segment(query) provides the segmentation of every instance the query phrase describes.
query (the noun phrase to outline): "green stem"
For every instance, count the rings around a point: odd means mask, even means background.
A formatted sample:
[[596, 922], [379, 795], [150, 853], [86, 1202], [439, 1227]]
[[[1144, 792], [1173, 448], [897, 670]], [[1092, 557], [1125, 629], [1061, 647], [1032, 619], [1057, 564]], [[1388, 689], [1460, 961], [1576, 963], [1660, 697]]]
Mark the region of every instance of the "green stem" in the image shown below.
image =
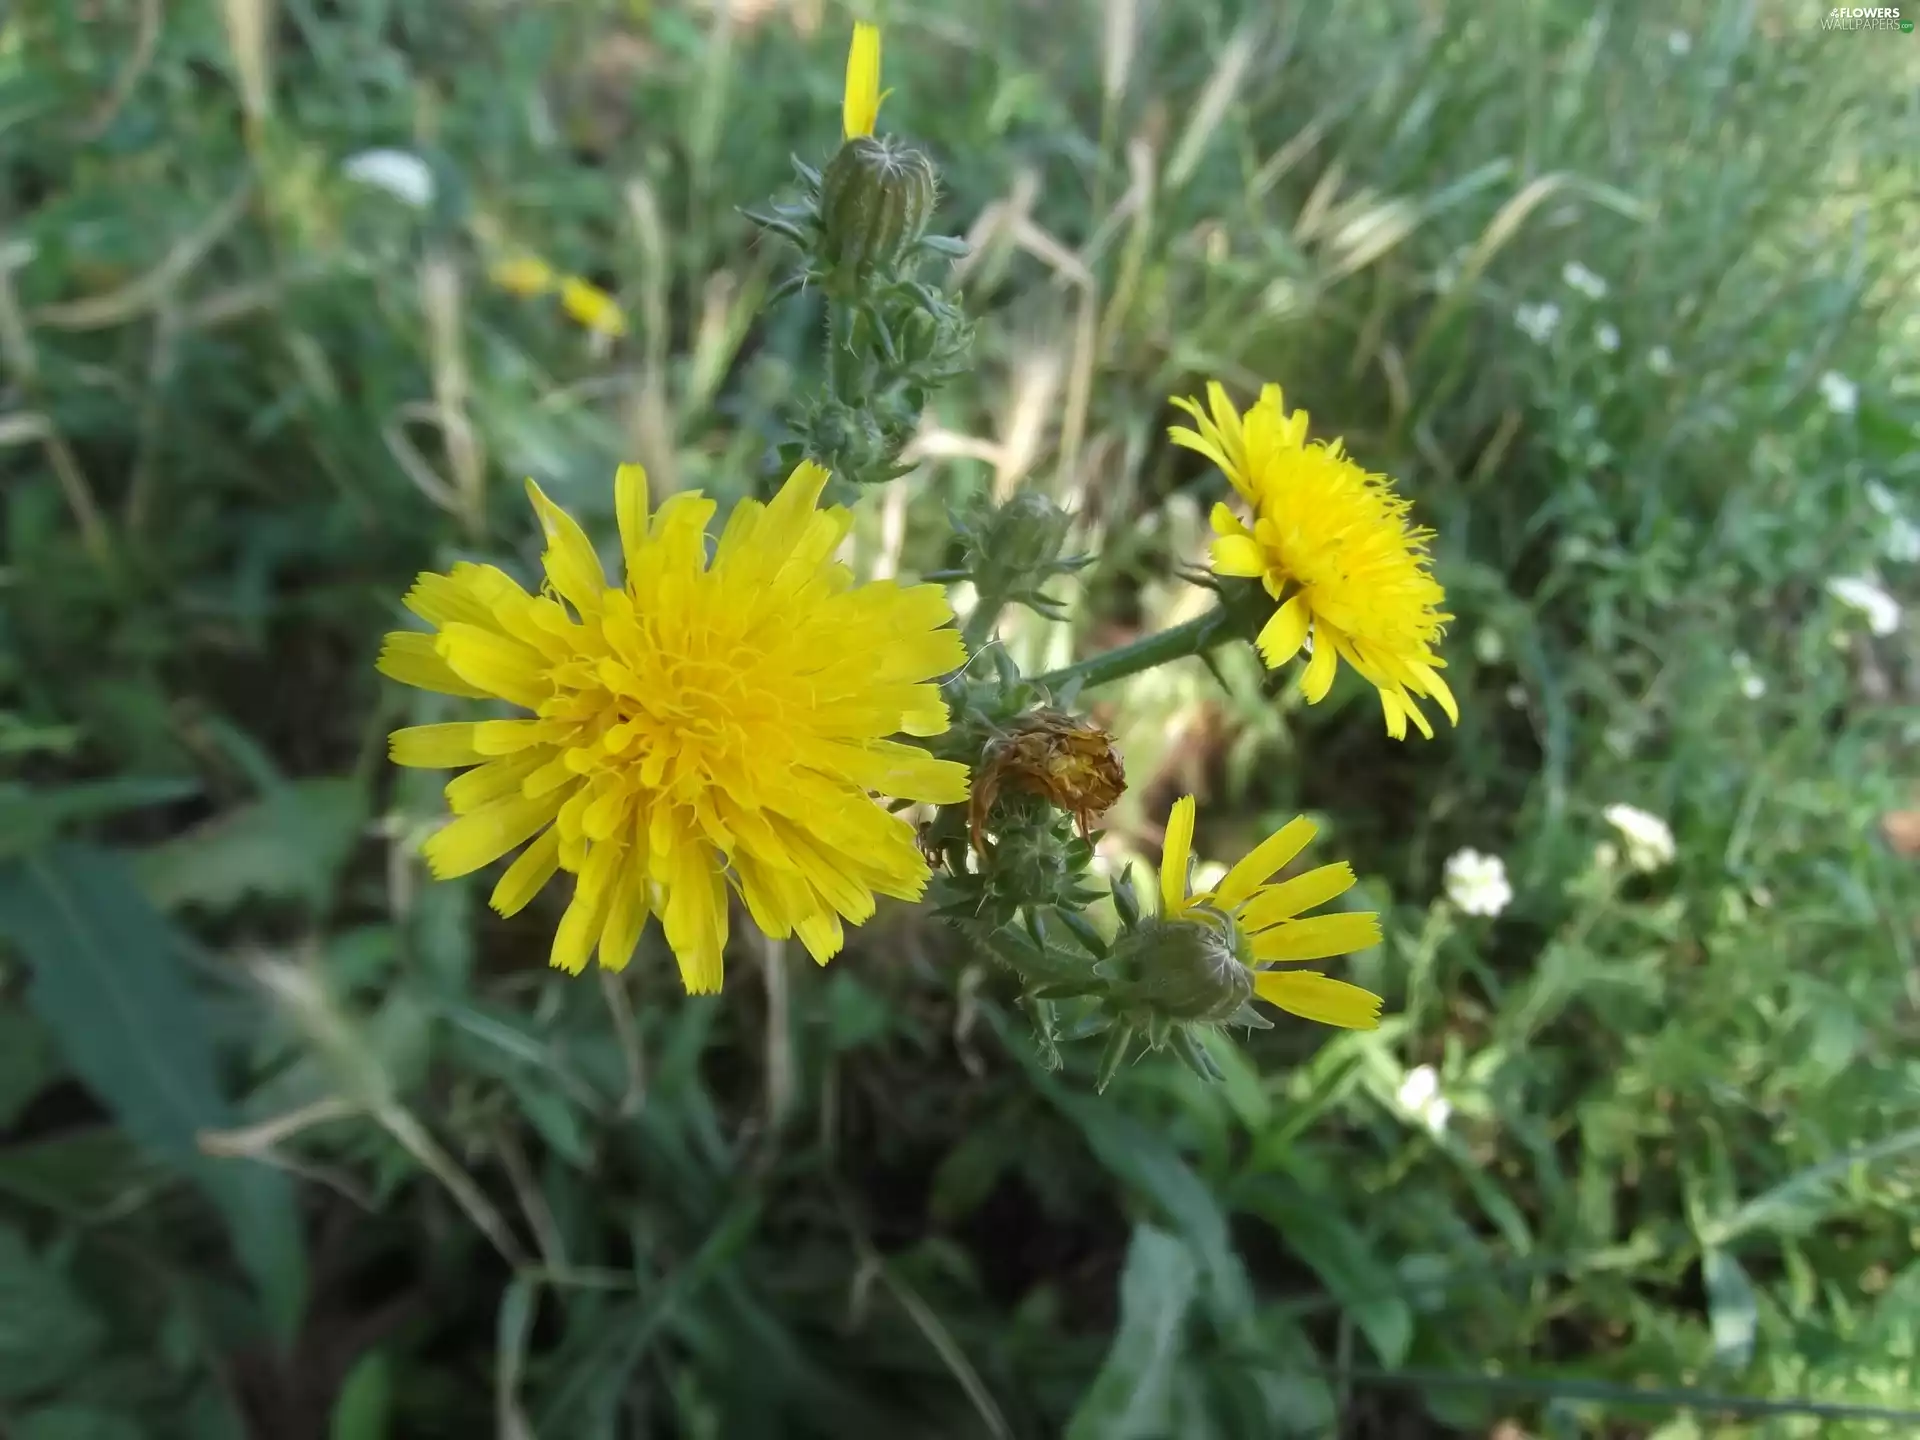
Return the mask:
[[977, 595], [976, 603], [963, 629], [963, 642], [969, 655], [979, 651], [992, 635], [1005, 605], [1004, 599], [997, 595], [982, 592]]
[[1202, 654], [1232, 637], [1234, 627], [1225, 608], [1216, 608], [1195, 619], [1036, 677], [1034, 682], [1056, 691], [1077, 679], [1085, 690], [1149, 670], [1179, 659]]

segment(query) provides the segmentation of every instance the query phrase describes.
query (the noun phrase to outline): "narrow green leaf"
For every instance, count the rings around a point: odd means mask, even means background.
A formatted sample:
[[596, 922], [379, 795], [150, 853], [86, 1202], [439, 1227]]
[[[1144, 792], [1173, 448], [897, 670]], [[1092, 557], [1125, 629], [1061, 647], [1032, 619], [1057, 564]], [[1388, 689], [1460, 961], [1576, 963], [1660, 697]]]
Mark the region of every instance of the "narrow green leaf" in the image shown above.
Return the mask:
[[105, 1336], [104, 1326], [69, 1283], [65, 1275], [33, 1253], [22, 1236], [11, 1228], [0, 1227], [0, 1401], [14, 1401], [54, 1388], [88, 1363]]
[[363, 1354], [346, 1377], [332, 1410], [329, 1432], [330, 1440], [385, 1440], [390, 1432], [392, 1393], [392, 1363], [386, 1351], [374, 1350]]
[[226, 1216], [236, 1251], [255, 1281], [281, 1335], [292, 1336], [303, 1305], [305, 1280], [302, 1238], [292, 1190], [283, 1173], [250, 1163], [215, 1161], [198, 1151], [197, 1133], [230, 1126], [235, 1118], [217, 1083], [213, 1051], [202, 1010], [178, 962], [185, 942], [146, 901], [119, 859], [91, 847], [67, 844], [0, 868], [0, 933], [16, 944], [35, 975], [28, 997], [75, 1071], [111, 1110], [134, 1141], [198, 1183]]
[[1132, 1437], [1166, 1433], [1167, 1387], [1180, 1353], [1187, 1315], [1195, 1295], [1199, 1268], [1187, 1246], [1175, 1236], [1144, 1224], [1135, 1227], [1121, 1281], [1120, 1325], [1101, 1369], [1076, 1409], [1066, 1432], [1067, 1440], [1128, 1440]]
[[142, 853], [135, 862], [140, 883], [154, 903], [169, 910], [193, 904], [217, 911], [227, 909], [252, 895], [299, 900], [316, 909], [326, 903], [339, 868], [360, 833], [366, 818], [365, 797], [356, 781], [342, 778], [319, 778], [278, 785], [258, 799]]

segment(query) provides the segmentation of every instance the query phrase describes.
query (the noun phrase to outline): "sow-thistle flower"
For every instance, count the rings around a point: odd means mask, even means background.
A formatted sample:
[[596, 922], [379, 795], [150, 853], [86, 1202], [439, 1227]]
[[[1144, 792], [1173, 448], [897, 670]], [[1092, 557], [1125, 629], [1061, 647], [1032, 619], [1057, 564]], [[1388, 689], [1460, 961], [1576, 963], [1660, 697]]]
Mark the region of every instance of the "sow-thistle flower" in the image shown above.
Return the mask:
[[626, 335], [628, 328], [626, 318], [616, 300], [604, 290], [581, 277], [563, 274], [541, 258], [527, 254], [515, 254], [497, 261], [489, 267], [489, 278], [499, 289], [524, 298], [536, 298], [557, 292], [562, 309], [578, 324], [588, 330], [616, 338]]
[[1409, 523], [1410, 504], [1396, 495], [1387, 477], [1366, 472], [1346, 454], [1340, 442], [1308, 442], [1306, 412], [1284, 410], [1281, 388], [1269, 384], [1243, 418], [1217, 382], [1208, 384], [1210, 414], [1192, 399], [1174, 399], [1199, 428], [1172, 427], [1173, 441], [1208, 457], [1224, 472], [1251, 516], [1244, 521], [1224, 502], [1213, 509], [1212, 565], [1218, 575], [1257, 578], [1280, 605], [1255, 641], [1268, 668], [1278, 668], [1306, 647], [1311, 655], [1301, 681], [1306, 700], [1315, 704], [1327, 695], [1342, 659], [1378, 690], [1389, 735], [1404, 739], [1409, 719], [1429, 739], [1434, 733], [1415, 697], [1429, 696], [1457, 724], [1457, 703], [1439, 672], [1446, 664], [1434, 650], [1452, 616], [1441, 610], [1445, 592], [1431, 574], [1428, 547], [1432, 532]]
[[856, 23], [848, 55], [843, 97], [843, 136], [847, 139], [874, 134], [879, 108], [885, 97], [880, 90], [881, 40], [879, 27], [870, 23]]
[[[1209, 979], [1220, 991], [1220, 1002], [1209, 1013], [1192, 1018], [1223, 1019], [1247, 997], [1245, 991], [1221, 982], [1245, 973], [1252, 994], [1280, 1009], [1323, 1024], [1352, 1029], [1377, 1029], [1382, 1002], [1373, 992], [1315, 971], [1285, 968], [1361, 951], [1380, 943], [1381, 933], [1377, 914], [1346, 912], [1309, 916], [1304, 913], [1345, 893], [1357, 879], [1349, 863], [1324, 865], [1287, 880], [1271, 883], [1271, 877], [1297, 857], [1314, 838], [1317, 828], [1304, 817], [1294, 819], [1230, 867], [1215, 888], [1191, 894], [1189, 876], [1195, 818], [1194, 798], [1186, 795], [1171, 807], [1160, 871], [1160, 932], [1187, 930], [1209, 943], [1195, 946], [1185, 960], [1205, 963]], [[1229, 1005], [1229, 993], [1237, 990], [1239, 996]]]
[[818, 508], [827, 472], [803, 462], [769, 504], [743, 500], [732, 512], [709, 561], [706, 528], [716, 506], [695, 492], [674, 495], [650, 515], [644, 471], [622, 465], [614, 492], [626, 581], [611, 587], [580, 525], [528, 481], [545, 539], [543, 593], [531, 596], [497, 567], [467, 563], [420, 576], [405, 604], [438, 632], [389, 634], [378, 665], [391, 679], [445, 694], [502, 699], [530, 715], [406, 728], [392, 735], [391, 757], [402, 766], [473, 767], [446, 786], [455, 819], [425, 842], [426, 860], [440, 879], [471, 873], [525, 844], [491, 894], [502, 915], [520, 911], [559, 869], [575, 876], [573, 896], [552, 944], [552, 964], [576, 974], [595, 950], [603, 967], [624, 967], [650, 914], [658, 916], [690, 993], [720, 989], [730, 886], [768, 936], [796, 935], [819, 962], [842, 947], [843, 923], [871, 917], [877, 894], [915, 900], [929, 879], [911, 827], [872, 796], [955, 805], [968, 796], [967, 769], [888, 736], [942, 734], [949, 717], [934, 680], [965, 662], [964, 646], [940, 587], [855, 582], [833, 557], [852, 521], [845, 507]]

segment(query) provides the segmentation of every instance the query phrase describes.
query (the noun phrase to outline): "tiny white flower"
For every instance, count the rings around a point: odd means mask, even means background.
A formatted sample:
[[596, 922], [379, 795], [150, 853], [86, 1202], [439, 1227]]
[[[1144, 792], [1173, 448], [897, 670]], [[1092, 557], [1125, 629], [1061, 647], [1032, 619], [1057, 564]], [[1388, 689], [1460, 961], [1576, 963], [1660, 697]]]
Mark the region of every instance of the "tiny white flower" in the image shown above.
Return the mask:
[[1577, 261], [1570, 262], [1563, 267], [1562, 276], [1565, 283], [1590, 299], [1597, 300], [1604, 298], [1608, 291], [1607, 282], [1600, 276]]
[[1731, 658], [1732, 667], [1737, 677], [1741, 693], [1747, 700], [1758, 700], [1767, 693], [1767, 681], [1755, 670], [1751, 658], [1743, 652], [1735, 652]]
[[1546, 344], [1558, 327], [1561, 313], [1559, 307], [1551, 302], [1541, 302], [1536, 304], [1523, 304], [1516, 308], [1514, 315], [1515, 323], [1526, 335], [1537, 343]]
[[1513, 894], [1502, 859], [1498, 856], [1486, 855], [1471, 849], [1462, 849], [1448, 859], [1444, 868], [1444, 882], [1448, 898], [1466, 914], [1490, 917], [1499, 915], [1512, 900]]
[[1888, 487], [1878, 479], [1869, 478], [1864, 485], [1864, 492], [1870, 505], [1883, 516], [1891, 518], [1898, 516], [1902, 513], [1902, 507], [1898, 499]]
[[1611, 841], [1601, 841], [1596, 846], [1594, 852], [1594, 860], [1597, 867], [1604, 871], [1611, 871], [1618, 864], [1619, 854], [1617, 847]]
[[1676, 57], [1683, 57], [1690, 53], [1692, 40], [1688, 32], [1676, 29], [1669, 34], [1667, 42], [1670, 53]]
[[417, 209], [424, 209], [432, 203], [435, 192], [434, 176], [429, 166], [419, 157], [407, 151], [383, 148], [364, 151], [349, 158], [342, 166], [342, 173], [348, 179], [375, 187]]
[[1528, 705], [1528, 694], [1523, 685], [1516, 683], [1509, 686], [1505, 692], [1505, 699], [1512, 708], [1523, 709]]
[[1506, 654], [1504, 639], [1496, 628], [1488, 626], [1477, 631], [1474, 638], [1474, 652], [1481, 663], [1491, 666], [1501, 663]]
[[1647, 358], [1648, 368], [1655, 374], [1663, 377], [1671, 375], [1673, 371], [1673, 356], [1666, 346], [1655, 346], [1649, 352]]
[[1900, 625], [1901, 611], [1897, 601], [1872, 578], [1865, 576], [1832, 578], [1826, 585], [1828, 593], [1845, 605], [1864, 615], [1869, 629], [1876, 636], [1890, 636]]
[[1677, 851], [1671, 828], [1659, 817], [1629, 805], [1616, 803], [1607, 807], [1603, 813], [1604, 818], [1621, 836], [1628, 862], [1634, 869], [1646, 872], [1659, 870], [1674, 860]]
[[1445, 1129], [1451, 1114], [1451, 1105], [1439, 1092], [1438, 1076], [1432, 1066], [1423, 1064], [1406, 1073], [1396, 1095], [1397, 1103], [1433, 1134], [1438, 1135]]
[[1920, 561], [1920, 526], [1903, 516], [1897, 516], [1891, 521], [1883, 543], [1884, 552], [1888, 559], [1896, 563], [1908, 564]]
[[1841, 373], [1831, 370], [1824, 373], [1817, 384], [1828, 409], [1837, 415], [1852, 416], [1858, 408], [1859, 388], [1857, 384]]
[[1619, 349], [1621, 341], [1620, 333], [1616, 327], [1609, 323], [1602, 323], [1595, 331], [1595, 341], [1603, 352], [1614, 353]]

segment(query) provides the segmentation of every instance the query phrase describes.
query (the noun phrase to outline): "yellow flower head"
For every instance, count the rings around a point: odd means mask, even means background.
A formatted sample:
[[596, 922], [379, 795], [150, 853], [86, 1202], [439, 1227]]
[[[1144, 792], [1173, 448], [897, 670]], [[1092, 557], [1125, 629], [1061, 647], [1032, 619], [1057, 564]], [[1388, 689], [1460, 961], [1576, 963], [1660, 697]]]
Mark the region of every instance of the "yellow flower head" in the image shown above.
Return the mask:
[[546, 540], [543, 593], [531, 596], [497, 567], [467, 563], [419, 577], [404, 603], [437, 631], [388, 634], [378, 667], [393, 680], [446, 694], [501, 699], [530, 715], [399, 729], [391, 738], [391, 758], [401, 766], [472, 767], [446, 787], [454, 818], [424, 848], [437, 878], [469, 874], [531, 840], [498, 882], [491, 903], [504, 915], [522, 909], [560, 868], [577, 878], [552, 948], [552, 964], [577, 974], [596, 947], [602, 966], [624, 967], [650, 914], [659, 916], [690, 993], [720, 989], [730, 884], [758, 926], [776, 939], [795, 934], [822, 963], [843, 944], [842, 919], [858, 923], [874, 914], [876, 894], [917, 899], [929, 876], [910, 824], [879, 806], [870, 793], [946, 805], [967, 798], [967, 769], [887, 736], [942, 734], [949, 717], [933, 679], [964, 664], [965, 650], [940, 587], [860, 584], [832, 557], [852, 522], [844, 507], [817, 508], [828, 473], [803, 462], [771, 503], [738, 503], [708, 560], [707, 526], [716, 505], [695, 492], [676, 494], [652, 514], [641, 467], [620, 466], [614, 494], [626, 583], [612, 588], [581, 526], [527, 482]]
[[509, 257], [495, 263], [490, 269], [490, 278], [496, 286], [512, 294], [527, 297], [543, 295], [553, 290], [559, 282], [559, 277], [549, 264], [537, 257], [523, 254]]
[[845, 79], [843, 105], [843, 134], [846, 139], [873, 135], [880, 106], [885, 97], [880, 90], [881, 40], [879, 27], [870, 23], [856, 23], [849, 51]]
[[1317, 972], [1260, 967], [1327, 959], [1367, 949], [1381, 941], [1377, 914], [1344, 912], [1314, 916], [1301, 913], [1341, 895], [1356, 882], [1352, 867], [1344, 862], [1320, 867], [1279, 883], [1268, 883], [1272, 876], [1298, 856], [1317, 832], [1306, 818], [1294, 819], [1230, 868], [1215, 890], [1188, 894], [1195, 816], [1192, 796], [1177, 800], [1170, 813], [1159, 876], [1162, 920], [1224, 921], [1234, 928], [1235, 945], [1254, 967], [1253, 990], [1258, 997], [1283, 1010], [1320, 1023], [1351, 1029], [1377, 1029], [1382, 1001], [1370, 991]]
[[586, 329], [618, 338], [627, 334], [627, 321], [616, 300], [605, 291], [581, 278], [570, 276], [565, 278], [560, 287], [560, 299], [563, 308], [574, 321]]
[[1410, 503], [1396, 495], [1387, 477], [1366, 472], [1345, 453], [1340, 442], [1308, 442], [1306, 413], [1285, 411], [1279, 386], [1269, 385], [1243, 418], [1217, 382], [1208, 384], [1209, 415], [1195, 400], [1174, 398], [1198, 426], [1170, 428], [1172, 441], [1206, 456], [1223, 470], [1249, 512], [1250, 524], [1223, 503], [1213, 509], [1212, 567], [1219, 575], [1258, 578], [1279, 606], [1255, 642], [1268, 668], [1277, 668], [1311, 644], [1301, 688], [1310, 704], [1326, 697], [1342, 658], [1378, 690], [1389, 734], [1404, 739], [1409, 719], [1429, 739], [1434, 732], [1414, 697], [1429, 696], [1457, 724], [1457, 703], [1439, 672], [1446, 664], [1434, 650], [1452, 616], [1442, 611], [1444, 591], [1430, 573], [1430, 532], [1409, 523]]

